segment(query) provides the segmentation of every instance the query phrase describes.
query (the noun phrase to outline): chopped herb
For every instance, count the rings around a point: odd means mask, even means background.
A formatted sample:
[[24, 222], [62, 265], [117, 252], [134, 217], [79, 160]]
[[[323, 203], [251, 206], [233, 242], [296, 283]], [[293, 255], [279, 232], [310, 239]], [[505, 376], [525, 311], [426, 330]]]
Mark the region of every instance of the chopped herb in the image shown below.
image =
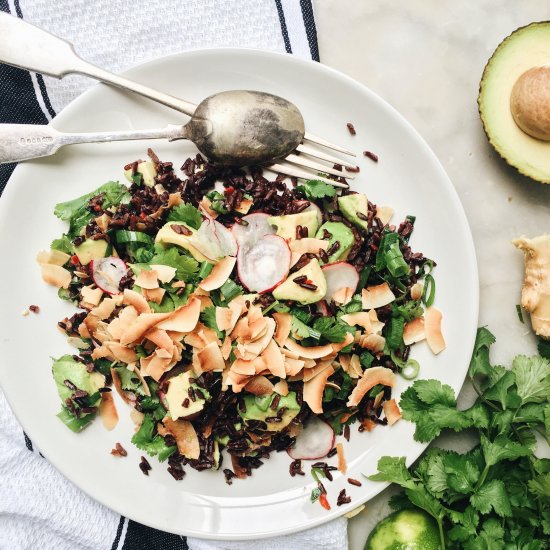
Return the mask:
[[229, 212], [225, 206], [225, 196], [217, 191], [212, 191], [206, 195], [211, 202], [211, 209], [220, 214], [226, 214]]
[[221, 286], [220, 291], [224, 298], [226, 302], [230, 302], [232, 300], [236, 297], [244, 293], [244, 289], [239, 285], [235, 283], [232, 279], [229, 279]]
[[202, 223], [202, 216], [198, 209], [189, 203], [184, 203], [172, 208], [168, 216], [167, 221], [182, 222], [194, 229], [198, 230]]
[[216, 309], [213, 305], [205, 308], [202, 312], [200, 316], [201, 322], [206, 326], [214, 330], [219, 338], [222, 339], [224, 338], [224, 332], [220, 331], [218, 328], [216, 320]]
[[336, 191], [335, 187], [322, 181], [318, 180], [309, 180], [296, 187], [296, 189], [302, 192], [308, 200], [320, 199], [333, 197], [336, 195]]
[[522, 309], [520, 304], [516, 304], [516, 309], [519, 321], [523, 324], [524, 324], [524, 321]]
[[158, 460], [162, 462], [177, 450], [177, 446], [167, 446], [163, 437], [155, 433], [156, 422], [152, 414], [145, 414], [139, 429], [134, 435], [131, 440], [134, 445], [140, 449], [145, 451], [150, 456], [158, 456]]

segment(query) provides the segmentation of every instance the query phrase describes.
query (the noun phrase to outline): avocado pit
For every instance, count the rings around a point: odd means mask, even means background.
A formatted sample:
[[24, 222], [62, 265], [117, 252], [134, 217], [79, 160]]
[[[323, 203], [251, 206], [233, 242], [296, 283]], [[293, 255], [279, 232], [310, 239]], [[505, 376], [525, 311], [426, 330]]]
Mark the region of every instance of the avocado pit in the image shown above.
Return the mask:
[[550, 65], [544, 65], [529, 69], [520, 76], [514, 85], [511, 93], [510, 102], [511, 113], [517, 126], [527, 134], [535, 138], [545, 141], [550, 141]]

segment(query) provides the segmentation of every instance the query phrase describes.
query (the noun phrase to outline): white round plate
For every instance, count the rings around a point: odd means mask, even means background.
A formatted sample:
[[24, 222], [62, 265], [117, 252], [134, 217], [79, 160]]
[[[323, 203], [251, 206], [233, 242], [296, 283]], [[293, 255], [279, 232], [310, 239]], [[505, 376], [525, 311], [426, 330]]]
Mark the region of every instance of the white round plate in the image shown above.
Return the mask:
[[[98, 421], [78, 435], [72, 433], [55, 416], [61, 406], [51, 374], [51, 358], [72, 352], [55, 323], [76, 309], [58, 299], [55, 289], [42, 283], [35, 256], [63, 231], [65, 225], [53, 216], [54, 204], [85, 194], [107, 181], [121, 179], [124, 164], [146, 156], [146, 147], [153, 147], [160, 158], [179, 166], [195, 150], [189, 143], [155, 141], [69, 146], [53, 157], [19, 164], [0, 200], [0, 286], [3, 296], [0, 336], [0, 381], [13, 410], [29, 436], [49, 461], [81, 489], [106, 506], [134, 520], [165, 531], [213, 539], [252, 539], [290, 533], [318, 525], [351, 510], [383, 490], [384, 484], [367, 481], [361, 473], [375, 473], [378, 459], [385, 455], [406, 456], [409, 465], [426, 446], [413, 441], [414, 426], [406, 421], [361, 434], [352, 426], [350, 443], [343, 442], [349, 470], [345, 476], [336, 471], [333, 483], [326, 483], [331, 512], [309, 501], [314, 484], [306, 461], [306, 477], [289, 477], [290, 459], [285, 452], [274, 455], [250, 478], [227, 485], [221, 472], [197, 472], [188, 467], [184, 481], [176, 482], [161, 464], [151, 459], [153, 470], [148, 478], [137, 468], [141, 452], [130, 444], [133, 427], [127, 406], [117, 401], [121, 420], [114, 432], [106, 432]], [[443, 313], [443, 329], [449, 347], [435, 358], [424, 343], [415, 346], [413, 356], [420, 361], [422, 378], [438, 378], [458, 392], [463, 384], [474, 340], [478, 307], [478, 277], [473, 242], [466, 218], [453, 186], [432, 151], [411, 126], [394, 109], [362, 85], [326, 66], [285, 55], [248, 50], [209, 50], [186, 53], [158, 59], [127, 72], [128, 77], [195, 102], [215, 92], [228, 89], [255, 89], [278, 94], [297, 104], [304, 116], [308, 131], [357, 151], [361, 170], [352, 186], [377, 204], [394, 206], [397, 223], [408, 213], [418, 216], [411, 247], [438, 261], [434, 274], [437, 282], [436, 305]], [[151, 128], [186, 121], [185, 116], [128, 93], [99, 84], [78, 98], [56, 117], [53, 126], [62, 131], [91, 131]], [[109, 452], [118, 441], [128, 450], [128, 458], [114, 458]], [[352, 503], [337, 508], [336, 497], [344, 486]], [[32, 303], [40, 306], [40, 314], [24, 317], [20, 314]], [[380, 158], [378, 164], [361, 155], [363, 150], [373, 150]], [[358, 135], [351, 137], [345, 123], [353, 121]], [[361, 479], [362, 487], [348, 485], [347, 477]], [[407, 386], [401, 379], [396, 396]]]

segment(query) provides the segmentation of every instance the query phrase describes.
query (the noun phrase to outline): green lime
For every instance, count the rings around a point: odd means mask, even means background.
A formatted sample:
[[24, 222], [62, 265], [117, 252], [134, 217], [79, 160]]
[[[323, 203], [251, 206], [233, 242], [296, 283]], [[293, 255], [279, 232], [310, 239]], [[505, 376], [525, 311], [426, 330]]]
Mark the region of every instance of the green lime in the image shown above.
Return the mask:
[[380, 522], [371, 533], [365, 544], [365, 550], [441, 550], [439, 531], [437, 523], [429, 514], [417, 509], [412, 509], [395, 512]]

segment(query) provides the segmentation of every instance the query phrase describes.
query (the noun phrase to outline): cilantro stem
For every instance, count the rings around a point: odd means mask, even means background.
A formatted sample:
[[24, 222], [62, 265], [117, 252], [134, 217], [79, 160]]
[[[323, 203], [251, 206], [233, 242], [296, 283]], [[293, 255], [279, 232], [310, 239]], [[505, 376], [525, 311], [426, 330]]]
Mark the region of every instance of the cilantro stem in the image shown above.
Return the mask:
[[501, 413], [501, 409], [497, 406], [486, 399], [483, 395], [481, 391], [476, 385], [473, 378], [470, 378], [471, 383], [474, 390], [477, 394], [481, 400], [481, 401], [494, 410]]
[[443, 530], [443, 526], [441, 517], [438, 517], [437, 520], [439, 532], [441, 548], [443, 550], [445, 550], [446, 546], [445, 545], [445, 539]]
[[488, 474], [490, 469], [490, 465], [486, 465], [474, 489], [474, 495], [478, 490], [484, 483]]

